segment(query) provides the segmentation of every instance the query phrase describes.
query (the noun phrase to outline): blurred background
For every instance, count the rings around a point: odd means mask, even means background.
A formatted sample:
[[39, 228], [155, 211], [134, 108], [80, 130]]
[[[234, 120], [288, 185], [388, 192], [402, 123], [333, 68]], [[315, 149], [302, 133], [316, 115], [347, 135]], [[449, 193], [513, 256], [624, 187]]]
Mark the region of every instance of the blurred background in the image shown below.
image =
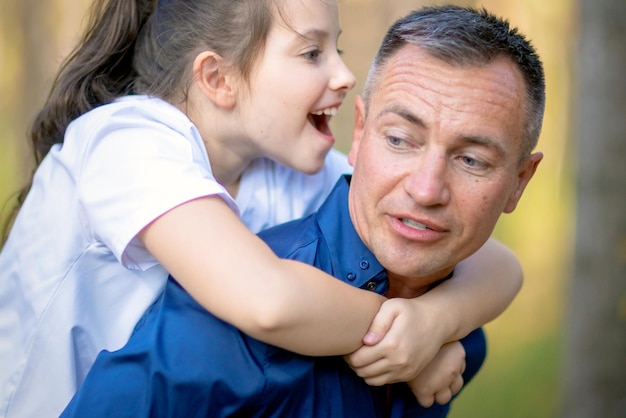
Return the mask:
[[[626, 120], [626, 83], [623, 75], [626, 68], [626, 33], [621, 22], [626, 18], [625, 0], [486, 0], [445, 2], [483, 7], [506, 18], [532, 40], [544, 62], [547, 79], [547, 111], [539, 147], [546, 157], [514, 213], [503, 216], [494, 235], [517, 253], [525, 269], [525, 286], [510, 308], [486, 328], [490, 346], [486, 365], [453, 406], [451, 417], [534, 417], [626, 417], [626, 215]], [[32, 157], [26, 134], [35, 112], [44, 101], [54, 73], [77, 39], [90, 0], [0, 0], [0, 200], [3, 222], [18, 190], [32, 170]], [[360, 92], [368, 67], [386, 29], [397, 18], [422, 5], [444, 3], [413, 0], [339, 0], [343, 31], [340, 44], [345, 60], [359, 82], [333, 123], [340, 151], [348, 152], [351, 136], [353, 96]]]

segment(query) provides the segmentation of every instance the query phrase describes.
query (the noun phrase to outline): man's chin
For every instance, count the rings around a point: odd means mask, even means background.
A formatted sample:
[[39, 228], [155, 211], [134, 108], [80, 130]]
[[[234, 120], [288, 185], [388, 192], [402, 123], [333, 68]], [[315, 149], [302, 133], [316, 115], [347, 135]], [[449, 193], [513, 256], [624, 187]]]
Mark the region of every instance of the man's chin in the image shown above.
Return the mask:
[[389, 259], [384, 262], [380, 261], [386, 268], [389, 276], [402, 277], [414, 283], [424, 285], [429, 285], [438, 281], [446, 277], [453, 271], [455, 264], [452, 264], [450, 259], [441, 262], [437, 262], [437, 257], [429, 258], [421, 257], [417, 260], [413, 259], [413, 262], [407, 262], [408, 257], [394, 259]]

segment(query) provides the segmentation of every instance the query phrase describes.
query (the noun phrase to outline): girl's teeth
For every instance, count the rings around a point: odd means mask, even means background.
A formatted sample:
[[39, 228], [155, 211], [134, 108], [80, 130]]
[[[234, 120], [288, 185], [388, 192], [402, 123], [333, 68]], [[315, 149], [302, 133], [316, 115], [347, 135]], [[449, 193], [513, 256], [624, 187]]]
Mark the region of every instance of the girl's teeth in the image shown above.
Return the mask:
[[321, 116], [322, 115], [330, 116], [334, 116], [337, 114], [338, 110], [337, 108], [326, 108], [328, 109], [319, 110], [321, 111], [311, 112], [315, 115]]
[[419, 230], [428, 230], [428, 228], [424, 225], [422, 224], [409, 219], [402, 219], [402, 223], [412, 228]]

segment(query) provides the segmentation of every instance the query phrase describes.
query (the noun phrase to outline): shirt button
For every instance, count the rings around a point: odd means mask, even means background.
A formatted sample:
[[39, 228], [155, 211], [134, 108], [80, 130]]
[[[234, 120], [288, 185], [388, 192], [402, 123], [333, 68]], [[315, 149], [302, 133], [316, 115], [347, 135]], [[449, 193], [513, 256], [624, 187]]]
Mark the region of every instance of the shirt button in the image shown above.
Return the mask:
[[354, 281], [356, 277], [356, 274], [352, 272], [349, 272], [347, 275], [347, 279], [350, 281]]
[[368, 269], [369, 267], [369, 262], [366, 260], [361, 260], [360, 264], [360, 268], [364, 270]]
[[376, 289], [377, 285], [375, 281], [369, 281], [366, 285], [367, 290], [368, 290], [372, 291]]

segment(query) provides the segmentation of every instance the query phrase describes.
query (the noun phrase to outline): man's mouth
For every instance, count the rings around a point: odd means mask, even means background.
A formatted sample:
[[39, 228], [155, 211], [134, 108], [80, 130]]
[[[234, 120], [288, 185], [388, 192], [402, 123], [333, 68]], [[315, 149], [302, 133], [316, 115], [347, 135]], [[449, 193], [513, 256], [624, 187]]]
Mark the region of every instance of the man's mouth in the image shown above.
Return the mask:
[[332, 116], [336, 115], [338, 111], [338, 107], [331, 107], [317, 111], [309, 113], [308, 119], [316, 129], [325, 135], [332, 136], [332, 132], [329, 126], [329, 122]]
[[431, 228], [429, 228], [425, 225], [410, 219], [403, 218], [401, 220], [403, 224], [413, 229], [425, 231], [423, 230], [428, 230]]

